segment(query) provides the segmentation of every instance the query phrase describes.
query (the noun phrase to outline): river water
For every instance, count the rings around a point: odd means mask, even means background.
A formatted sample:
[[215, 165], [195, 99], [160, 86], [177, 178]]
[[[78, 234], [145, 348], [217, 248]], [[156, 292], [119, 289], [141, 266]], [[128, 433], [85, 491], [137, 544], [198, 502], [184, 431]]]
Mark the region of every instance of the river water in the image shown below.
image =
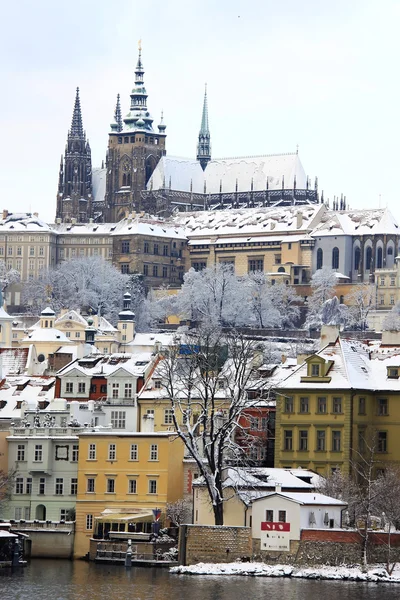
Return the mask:
[[35, 559], [20, 574], [0, 575], [0, 600], [175, 600], [346, 600], [397, 600], [400, 596], [400, 585], [391, 584], [356, 583], [336, 581], [322, 581], [244, 577], [238, 576], [194, 576], [172, 575], [166, 569], [144, 568], [133, 568], [127, 571], [123, 566], [99, 565], [78, 561], [73, 562]]

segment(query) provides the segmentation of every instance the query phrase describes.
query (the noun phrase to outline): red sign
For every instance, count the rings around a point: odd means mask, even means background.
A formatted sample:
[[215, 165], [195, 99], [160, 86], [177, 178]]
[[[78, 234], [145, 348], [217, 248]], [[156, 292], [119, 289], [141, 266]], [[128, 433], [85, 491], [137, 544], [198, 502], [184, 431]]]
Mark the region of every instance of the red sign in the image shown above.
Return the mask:
[[290, 530], [290, 523], [276, 522], [261, 522], [261, 530], [264, 531], [282, 531], [289, 532]]

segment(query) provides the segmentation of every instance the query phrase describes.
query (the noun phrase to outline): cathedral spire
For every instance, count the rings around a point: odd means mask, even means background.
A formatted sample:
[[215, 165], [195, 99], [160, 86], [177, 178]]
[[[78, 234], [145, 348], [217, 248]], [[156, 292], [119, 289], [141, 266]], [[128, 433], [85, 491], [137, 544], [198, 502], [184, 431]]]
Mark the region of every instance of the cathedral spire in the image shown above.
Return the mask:
[[117, 99], [116, 106], [114, 114], [114, 121], [111, 125], [111, 129], [112, 131], [121, 132], [123, 129], [123, 124], [121, 111], [120, 98], [120, 94], [117, 94]]
[[79, 92], [79, 87], [77, 87], [76, 90], [75, 102], [73, 112], [71, 127], [70, 131], [70, 135], [75, 137], [84, 138], [84, 134], [82, 122], [82, 117], [80, 101]]
[[131, 100], [130, 107], [130, 111], [124, 119], [125, 126], [125, 130], [146, 130], [151, 133], [154, 133], [152, 125], [153, 121], [147, 108], [147, 99], [148, 97], [146, 89], [144, 85], [144, 70], [142, 60], [142, 50], [141, 41], [139, 41], [138, 52], [138, 58], [135, 70], [135, 85], [130, 94]]
[[210, 135], [208, 117], [207, 85], [205, 85], [205, 90], [202, 115], [201, 126], [198, 138], [197, 151], [197, 159], [200, 163], [203, 170], [203, 172], [206, 168], [208, 163], [211, 159], [211, 150]]

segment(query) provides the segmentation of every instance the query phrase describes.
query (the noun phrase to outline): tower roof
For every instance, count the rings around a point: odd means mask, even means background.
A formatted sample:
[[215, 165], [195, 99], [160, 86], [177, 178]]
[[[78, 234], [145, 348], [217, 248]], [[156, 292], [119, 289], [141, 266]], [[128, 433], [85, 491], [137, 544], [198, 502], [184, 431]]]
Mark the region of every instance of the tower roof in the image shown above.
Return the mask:
[[114, 121], [111, 125], [111, 127], [112, 131], [121, 132], [123, 129], [123, 124], [121, 111], [120, 98], [120, 94], [117, 94], [117, 99], [116, 106], [114, 114]]
[[205, 135], [210, 135], [209, 129], [208, 112], [207, 90], [207, 84], [205, 84], [205, 91], [203, 105], [202, 118], [201, 123], [200, 134]]
[[82, 121], [82, 117], [79, 92], [79, 87], [77, 87], [73, 112], [71, 127], [70, 132], [69, 132], [71, 136], [80, 137], [80, 138], [84, 137], [84, 133]]
[[210, 135], [208, 117], [207, 87], [207, 84], [205, 84], [205, 89], [202, 115], [201, 126], [198, 138], [197, 151], [197, 159], [200, 163], [202, 169], [205, 170], [208, 164], [211, 159], [211, 150]]
[[141, 42], [139, 42], [139, 47], [138, 58], [135, 70], [135, 85], [130, 95], [131, 99], [130, 110], [124, 119], [125, 131], [146, 130], [151, 133], [155, 133], [152, 126], [153, 120], [147, 108], [147, 93], [144, 84], [144, 72], [141, 53]]

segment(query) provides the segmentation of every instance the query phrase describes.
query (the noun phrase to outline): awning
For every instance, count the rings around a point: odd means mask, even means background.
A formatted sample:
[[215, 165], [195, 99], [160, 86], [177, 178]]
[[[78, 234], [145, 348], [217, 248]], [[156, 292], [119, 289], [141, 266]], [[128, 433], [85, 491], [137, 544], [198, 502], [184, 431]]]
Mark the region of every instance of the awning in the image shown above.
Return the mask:
[[141, 511], [143, 512], [132, 513], [134, 514], [120, 513], [110, 513], [106, 515], [103, 514], [99, 517], [95, 517], [95, 521], [99, 523], [103, 523], [108, 522], [108, 523], [115, 522], [125, 523], [134, 522], [151, 522], [155, 519], [152, 511]]

